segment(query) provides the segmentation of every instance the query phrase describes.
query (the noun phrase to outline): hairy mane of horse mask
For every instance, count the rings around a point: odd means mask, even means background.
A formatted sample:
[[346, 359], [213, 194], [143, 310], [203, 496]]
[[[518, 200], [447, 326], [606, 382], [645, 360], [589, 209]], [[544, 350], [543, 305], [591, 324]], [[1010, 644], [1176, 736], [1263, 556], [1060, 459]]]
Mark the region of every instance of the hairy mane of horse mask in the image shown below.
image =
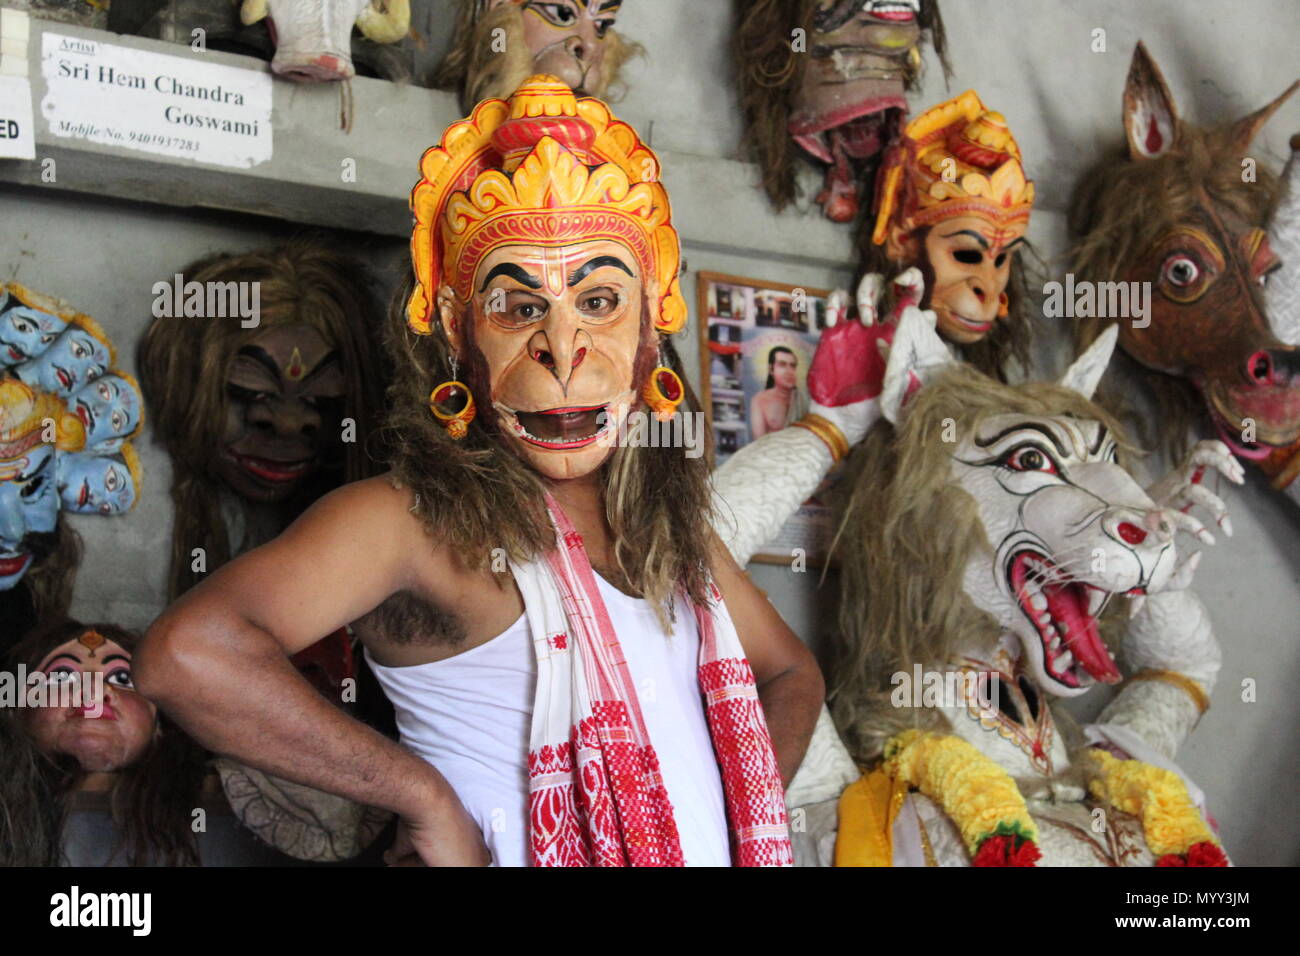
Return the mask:
[[1265, 310], [1263, 287], [1279, 263], [1266, 233], [1267, 217], [1277, 192], [1272, 175], [1260, 168], [1250, 178], [1242, 173], [1250, 144], [1264, 124], [1300, 84], [1295, 84], [1267, 106], [1222, 127], [1203, 131], [1183, 122], [1158, 66], [1140, 42], [1134, 53], [1124, 93], [1124, 123], [1128, 145], [1127, 157], [1099, 164], [1076, 192], [1071, 225], [1080, 238], [1074, 270], [1091, 282], [1149, 283], [1152, 290], [1148, 315], [1092, 316], [1083, 336], [1118, 318], [1120, 347], [1138, 363], [1156, 372], [1186, 378], [1203, 397], [1220, 437], [1238, 456], [1257, 460], [1300, 439], [1300, 354], [1276, 335]]
[[417, 284], [408, 306], [408, 324], [417, 334], [432, 334], [436, 319], [472, 393], [481, 420], [494, 429], [539, 472], [554, 479], [587, 475], [611, 455], [611, 443], [600, 439], [616, 430], [637, 403], [654, 363], [658, 333], [669, 334], [684, 326], [687, 311], [679, 287], [679, 245], [655, 155], [596, 98], [578, 98], [557, 78], [538, 75], [519, 88], [508, 101], [492, 99], [478, 104], [470, 118], [452, 126], [421, 161], [422, 178], [411, 195], [416, 222], [411, 249]]
[[[1117, 462], [1118, 441], [1107, 416], [1090, 399], [1114, 349], [1116, 332], [1108, 330], [1054, 385], [1002, 385], [958, 363], [918, 311], [904, 316], [891, 349], [882, 411], [898, 428], [898, 446], [925, 444], [938, 456], [931, 467], [948, 469], [950, 487], [958, 487], [975, 502], [983, 542], [960, 542], [966, 564], [961, 587], [976, 609], [991, 617], [997, 632], [1014, 635], [1020, 646], [1020, 664], [1042, 690], [1055, 696], [1077, 696], [1098, 682], [1115, 684], [1122, 678], [1098, 628], [1098, 615], [1113, 597], [1157, 592], [1170, 583], [1176, 565], [1175, 523]], [[922, 519], [941, 527], [956, 520], [939, 509], [956, 507], [950, 492], [930, 492], [935, 511]], [[982, 627], [972, 622], [950, 647], [949, 653], [989, 652], [959, 643], [977, 639]], [[946, 421], [956, 425], [955, 442], [941, 439]], [[865, 547], [890, 549], [889, 542], [867, 541]], [[939, 611], [933, 620], [951, 620]], [[960, 405], [959, 418], [947, 417]]]
[[[735, 40], [742, 98], [747, 115], [748, 137], [764, 169], [764, 185], [778, 209], [793, 198], [794, 182], [786, 148], [758, 140], [787, 134], [807, 156], [827, 166], [823, 190], [816, 197], [830, 220], [847, 223], [856, 217], [864, 184], [869, 184], [877, 157], [894, 136], [907, 112], [905, 93], [918, 74], [921, 62], [919, 43], [930, 33], [942, 57], [942, 28], [936, 0], [781, 0], [746, 5]], [[775, 117], [785, 117], [785, 130], [773, 126]], [[774, 83], [773, 76], [789, 77]]]
[[438, 70], [437, 85], [459, 90], [464, 108], [487, 98], [508, 98], [528, 77], [539, 74], [554, 75], [578, 95], [603, 98], [617, 80], [621, 64], [641, 48], [625, 40], [613, 27], [624, 0], [463, 0], [452, 48]]
[[878, 181], [878, 210], [871, 242], [886, 249], [889, 258], [901, 269], [918, 265], [924, 272], [927, 294], [921, 306], [935, 310], [940, 334], [953, 343], [966, 346], [981, 341], [1008, 312], [1007, 292], [1014, 256], [1024, 241], [1035, 196], [1034, 184], [1025, 178], [1019, 147], [1001, 114], [987, 109], [972, 89], [930, 109], [910, 122], [883, 162]]

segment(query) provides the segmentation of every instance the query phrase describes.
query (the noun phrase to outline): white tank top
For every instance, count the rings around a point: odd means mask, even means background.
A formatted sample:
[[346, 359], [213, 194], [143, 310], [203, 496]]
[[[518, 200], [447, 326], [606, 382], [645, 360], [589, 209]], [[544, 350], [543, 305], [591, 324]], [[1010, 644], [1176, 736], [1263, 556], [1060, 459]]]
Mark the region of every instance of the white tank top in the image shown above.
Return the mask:
[[[402, 743], [440, 771], [481, 828], [496, 865], [528, 866], [527, 755], [537, 669], [527, 617], [522, 615], [509, 629], [484, 644], [442, 661], [403, 667], [384, 667], [365, 655], [395, 710]], [[730, 866], [731, 862], [723, 791], [698, 681], [699, 634], [694, 612], [684, 601], [677, 601], [674, 634], [666, 636], [648, 602], [624, 595], [597, 575], [598, 588], [617, 632], [672, 806], [687, 866]]]

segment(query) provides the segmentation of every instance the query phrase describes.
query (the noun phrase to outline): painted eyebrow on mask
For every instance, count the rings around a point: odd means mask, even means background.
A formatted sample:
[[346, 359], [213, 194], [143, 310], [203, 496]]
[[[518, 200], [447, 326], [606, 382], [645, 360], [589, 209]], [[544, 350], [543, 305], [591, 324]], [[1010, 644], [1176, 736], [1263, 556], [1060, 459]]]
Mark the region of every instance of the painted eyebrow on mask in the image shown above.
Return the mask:
[[1108, 435], [1108, 427], [1103, 423], [1099, 423], [1097, 434], [1093, 446], [1089, 448], [1089, 453], [1095, 455], [1100, 451]]
[[981, 448], [985, 448], [997, 442], [1004, 437], [1017, 431], [1030, 430], [1039, 432], [1048, 438], [1063, 458], [1069, 456], [1055, 430], [1044, 424], [1035, 422], [1019, 422], [1004, 429], [993, 435], [983, 439], [977, 438], [975, 443]]
[[982, 249], [987, 250], [990, 248], [989, 242], [976, 231], [965, 229], [942, 235], [943, 238], [950, 238], [963, 235], [971, 237], [978, 242]]
[[330, 370], [332, 366], [337, 366], [341, 364], [341, 360], [337, 350], [331, 350], [319, 360], [315, 367], [301, 379], [301, 384], [305, 385]]
[[269, 353], [259, 346], [253, 345], [241, 347], [237, 354], [251, 359], [257, 362], [267, 370], [277, 382], [281, 380], [281, 373], [276, 363]]
[[534, 276], [515, 263], [506, 262], [493, 267], [486, 276], [478, 292], [483, 293], [487, 288], [491, 281], [498, 276], [505, 276], [514, 279], [523, 285], [531, 289], [542, 289], [542, 280], [538, 277]]
[[66, 659], [78, 665], [82, 664], [82, 660], [70, 653], [65, 652], [50, 659], [42, 670], [50, 668], [57, 662], [61, 660]]
[[572, 288], [592, 272], [599, 268], [608, 266], [620, 269], [635, 279], [635, 275], [629, 266], [620, 259], [614, 256], [607, 255], [595, 257], [577, 268], [571, 273], [568, 279], [568, 285]]

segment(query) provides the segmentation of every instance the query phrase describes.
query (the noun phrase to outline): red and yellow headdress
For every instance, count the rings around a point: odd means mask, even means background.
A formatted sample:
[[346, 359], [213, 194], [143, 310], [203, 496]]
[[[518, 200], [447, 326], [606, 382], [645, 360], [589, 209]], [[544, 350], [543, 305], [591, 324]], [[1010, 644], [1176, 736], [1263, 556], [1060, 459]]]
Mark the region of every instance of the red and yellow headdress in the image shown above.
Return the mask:
[[987, 110], [974, 90], [970, 90], [921, 114], [906, 126], [901, 139], [890, 151], [881, 167], [877, 197], [877, 218], [872, 242], [883, 245], [892, 226], [899, 225], [906, 231], [957, 216], [978, 216], [1001, 228], [1027, 221], [1034, 201], [1034, 184], [1025, 178], [1019, 148], [1000, 113]]
[[415, 221], [411, 246], [417, 284], [406, 313], [412, 331], [428, 335], [434, 322], [438, 287], [448, 284], [460, 299], [468, 301], [478, 263], [494, 248], [512, 244], [560, 246], [596, 239], [620, 241], [638, 259], [659, 332], [674, 333], [685, 325], [687, 310], [679, 285], [680, 245], [671, 221], [668, 197], [659, 179], [659, 161], [631, 127], [613, 117], [605, 103], [591, 97], [577, 98], [563, 82], [551, 76], [533, 76], [506, 101], [492, 98], [479, 103], [470, 117], [447, 128], [440, 144], [425, 151], [421, 161], [422, 178], [412, 191], [411, 205]]

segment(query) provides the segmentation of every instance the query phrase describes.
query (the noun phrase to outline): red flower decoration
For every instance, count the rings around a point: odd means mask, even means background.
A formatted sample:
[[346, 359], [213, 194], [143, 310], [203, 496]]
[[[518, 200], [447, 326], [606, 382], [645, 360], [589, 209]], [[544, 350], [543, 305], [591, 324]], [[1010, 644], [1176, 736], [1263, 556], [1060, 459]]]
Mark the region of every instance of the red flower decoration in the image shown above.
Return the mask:
[[977, 867], [1032, 867], [1041, 858], [1041, 854], [1035, 842], [1012, 835], [995, 835], [987, 838], [981, 843], [972, 863]]
[[1219, 846], [1209, 841], [1204, 841], [1195, 844], [1190, 847], [1186, 855], [1174, 854], [1168, 854], [1161, 857], [1156, 861], [1156, 866], [1182, 867], [1186, 866], [1197, 867], [1225, 867], [1229, 865], [1225, 854]]

